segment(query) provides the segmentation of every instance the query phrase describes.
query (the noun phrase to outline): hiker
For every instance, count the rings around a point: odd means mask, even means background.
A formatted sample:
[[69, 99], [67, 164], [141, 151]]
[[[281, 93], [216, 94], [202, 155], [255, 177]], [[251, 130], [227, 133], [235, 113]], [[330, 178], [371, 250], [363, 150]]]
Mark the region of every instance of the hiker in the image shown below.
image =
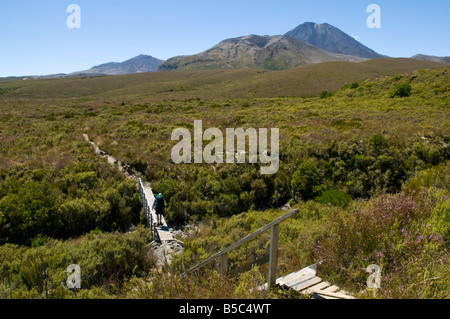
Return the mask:
[[157, 216], [157, 226], [161, 226], [162, 224], [162, 217], [164, 214], [164, 208], [165, 204], [164, 199], [162, 193], [158, 193], [160, 194], [155, 198], [155, 200], [153, 204], [153, 210], [154, 208]]

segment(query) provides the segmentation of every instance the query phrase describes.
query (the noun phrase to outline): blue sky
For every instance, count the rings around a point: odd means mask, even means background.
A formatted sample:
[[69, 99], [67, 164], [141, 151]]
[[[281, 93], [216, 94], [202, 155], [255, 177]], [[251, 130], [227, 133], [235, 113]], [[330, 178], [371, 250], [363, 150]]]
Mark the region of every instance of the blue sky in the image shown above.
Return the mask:
[[[267, 35], [283, 34], [304, 22], [328, 23], [359, 39], [362, 43], [380, 53], [394, 57], [409, 57], [418, 53], [443, 56], [450, 56], [450, 0], [409, 1], [401, 0], [346, 0], [342, 1], [330, 0], [270, 0], [231, 0], [227, 1], [205, 0], [167, 0], [163, 1], [143, 0], [39, 0], [1, 0], [0, 5], [0, 77], [39, 74], [66, 73], [88, 69], [92, 66], [112, 61], [121, 62], [140, 54], [148, 54], [161, 59], [167, 59], [174, 56], [199, 53], [226, 39], [250, 34]], [[72, 3], [81, 6], [81, 29], [69, 29], [65, 23], [69, 15], [65, 9]], [[381, 29], [368, 29], [366, 22], [369, 15], [366, 10], [370, 4], [378, 4], [381, 8]]]

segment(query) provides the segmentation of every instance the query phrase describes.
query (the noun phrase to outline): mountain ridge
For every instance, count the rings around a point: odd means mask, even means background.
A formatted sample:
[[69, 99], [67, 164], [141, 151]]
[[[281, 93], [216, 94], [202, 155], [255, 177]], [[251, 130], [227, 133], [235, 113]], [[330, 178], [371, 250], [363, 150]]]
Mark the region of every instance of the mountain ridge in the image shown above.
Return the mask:
[[436, 62], [450, 64], [450, 56], [445, 57], [435, 56], [421, 54], [417, 54], [410, 58], [419, 60]]
[[164, 61], [153, 57], [149, 55], [140, 54], [140, 55], [130, 59], [123, 62], [110, 62], [95, 66], [88, 70], [84, 71], [80, 71], [69, 74], [72, 75], [83, 73], [90, 74], [113, 75], [120, 75], [136, 73], [152, 72], [156, 72], [160, 66]]
[[252, 34], [250, 35], [227, 39], [207, 50], [197, 54], [188, 56], [180, 56], [174, 57], [166, 61], [160, 66], [159, 71], [186, 70], [217, 69], [242, 68], [250, 68], [276, 70], [286, 69], [303, 65], [334, 61], [341, 61], [362, 62], [364, 59], [347, 55], [338, 54], [323, 50], [312, 45], [301, 41], [294, 38], [280, 35], [276, 36], [261, 36]]

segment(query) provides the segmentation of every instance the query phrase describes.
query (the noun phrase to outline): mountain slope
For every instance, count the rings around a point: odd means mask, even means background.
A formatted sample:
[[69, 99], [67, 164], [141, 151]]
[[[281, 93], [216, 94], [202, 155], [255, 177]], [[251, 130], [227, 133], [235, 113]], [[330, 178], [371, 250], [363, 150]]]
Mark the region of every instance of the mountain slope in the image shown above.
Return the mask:
[[225, 40], [204, 52], [190, 56], [180, 56], [169, 59], [160, 66], [159, 71], [181, 70], [218, 69], [245, 68], [270, 69], [274, 70], [285, 69], [302, 65], [307, 65], [324, 62], [335, 61], [349, 61], [356, 62], [363, 61], [363, 59], [333, 53], [322, 50], [310, 44], [302, 42], [293, 38], [282, 36], [267, 36], [250, 35], [242, 37], [234, 38]]
[[336, 53], [349, 55], [364, 58], [370, 59], [382, 57], [383, 56], [370, 49], [339, 29], [326, 23], [322, 24], [319, 24], [308, 22], [298, 26], [285, 34], [285, 35], [313, 45], [324, 50]]
[[69, 75], [88, 74], [118, 75], [135, 73], [152, 72], [156, 72], [160, 66], [164, 61], [153, 57], [148, 55], [140, 55], [126, 61], [120, 63], [114, 62], [107, 63], [96, 66], [90, 69], [85, 71], [75, 72]]
[[430, 61], [442, 63], [450, 64], [450, 57], [443, 57], [424, 55], [422, 54], [418, 54], [410, 58], [415, 59], [426, 61]]

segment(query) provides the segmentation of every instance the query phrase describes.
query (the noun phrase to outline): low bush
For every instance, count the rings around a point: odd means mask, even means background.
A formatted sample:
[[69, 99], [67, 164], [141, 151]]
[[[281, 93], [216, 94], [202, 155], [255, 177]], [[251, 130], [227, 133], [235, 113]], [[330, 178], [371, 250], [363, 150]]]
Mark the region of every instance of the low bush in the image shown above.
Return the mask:
[[398, 97], [402, 98], [404, 97], [408, 97], [411, 95], [412, 89], [411, 85], [407, 84], [404, 84], [397, 86], [394, 91], [390, 93], [390, 97], [393, 98]]
[[335, 190], [327, 190], [322, 193], [322, 195], [315, 198], [315, 201], [319, 203], [327, 205], [328, 204], [341, 207], [346, 207], [350, 204], [352, 200], [351, 196], [343, 192]]

